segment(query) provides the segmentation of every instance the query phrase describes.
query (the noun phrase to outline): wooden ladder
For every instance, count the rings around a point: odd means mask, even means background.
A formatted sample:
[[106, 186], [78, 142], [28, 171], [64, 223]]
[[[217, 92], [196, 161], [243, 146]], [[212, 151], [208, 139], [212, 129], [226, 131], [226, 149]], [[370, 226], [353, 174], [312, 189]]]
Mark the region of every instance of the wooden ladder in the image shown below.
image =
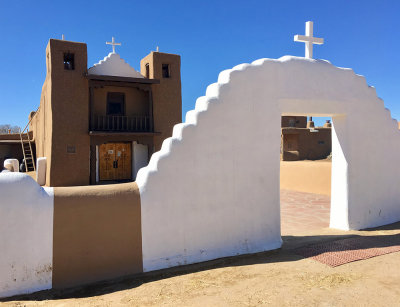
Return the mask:
[[[20, 139], [24, 158], [25, 168], [25, 172], [34, 171], [36, 171], [35, 162], [33, 155], [32, 146], [31, 141], [29, 135], [29, 127], [25, 127], [24, 132], [26, 129], [26, 133], [21, 132], [21, 130], [19, 131], [20, 133]], [[26, 138], [24, 138], [24, 135], [26, 135]]]
[[[36, 115], [39, 110], [40, 106], [39, 106], [34, 113], [34, 114], [30, 119], [28, 123], [23, 130], [19, 129], [20, 138], [24, 160], [25, 168], [25, 172], [34, 171], [36, 171], [35, 160], [33, 154], [32, 147], [32, 143], [29, 136], [29, 125], [31, 122], [34, 116], [36, 116]], [[24, 135], [26, 135], [26, 138], [24, 138]]]

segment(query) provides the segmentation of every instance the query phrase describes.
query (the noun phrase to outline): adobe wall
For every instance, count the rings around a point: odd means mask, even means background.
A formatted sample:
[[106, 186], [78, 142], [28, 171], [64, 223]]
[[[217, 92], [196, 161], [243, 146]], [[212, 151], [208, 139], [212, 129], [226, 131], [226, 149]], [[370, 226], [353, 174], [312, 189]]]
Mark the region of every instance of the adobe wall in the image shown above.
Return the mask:
[[[181, 63], [179, 55], [156, 52], [152, 52], [141, 60], [141, 73], [146, 76], [146, 70], [145, 65], [149, 64], [150, 79], [159, 79], [161, 83], [152, 85], [153, 101], [154, 131], [162, 134], [155, 136], [155, 151], [159, 150], [164, 139], [171, 136], [174, 125], [180, 123], [182, 120], [182, 108], [181, 85], [181, 76], [180, 67]], [[162, 78], [162, 64], [170, 64], [170, 78]]]
[[53, 288], [64, 288], [143, 272], [142, 265], [142, 248], [140, 194], [135, 183], [101, 186], [63, 187], [57, 188], [42, 188], [28, 175], [21, 173], [0, 173], [0, 249], [2, 253], [0, 259], [0, 297], [4, 297]]
[[49, 186], [50, 184], [50, 167], [52, 159], [51, 153], [52, 143], [51, 141], [53, 133], [52, 132], [53, 123], [51, 101], [51, 76], [50, 43], [46, 46], [46, 77], [42, 89], [39, 109], [37, 111], [30, 124], [30, 128], [33, 132], [33, 137], [35, 141], [36, 154], [36, 158], [43, 157], [47, 157], [46, 180], [46, 185]]
[[149, 103], [148, 92], [140, 90], [139, 89], [130, 87], [131, 88], [112, 86], [106, 86], [102, 88], [95, 88], [93, 91], [94, 102], [93, 105], [93, 115], [107, 115], [107, 92], [119, 92], [125, 94], [125, 116], [148, 116], [149, 110]]
[[55, 188], [54, 209], [54, 235], [53, 258], [53, 288], [61, 288], [83, 284], [142, 272], [142, 249], [140, 197], [136, 183], [124, 183], [126, 184], [96, 186]]
[[[89, 185], [89, 160], [90, 140], [88, 132], [89, 128], [89, 94], [88, 81], [84, 74], [87, 70], [87, 51], [86, 44], [59, 40], [51, 39], [49, 43], [50, 47], [50, 71], [51, 77], [50, 84], [47, 84], [51, 91], [51, 98], [45, 102], [51, 104], [51, 114], [46, 114], [47, 119], [50, 115], [52, 119], [51, 134], [51, 138], [46, 139], [46, 143], [51, 141], [51, 160], [47, 162], [50, 174], [46, 178], [46, 184], [52, 186], [62, 186], [85, 185]], [[75, 70], [64, 70], [63, 57], [65, 52], [69, 52], [75, 54]], [[67, 149], [74, 149], [74, 153]]]
[[313, 193], [327, 195], [331, 196], [331, 167], [332, 163], [327, 161], [281, 161], [280, 166], [280, 188], [282, 189], [291, 190], [309, 193]]
[[52, 286], [63, 287], [144, 271], [149, 271], [229, 256], [275, 249], [281, 247], [279, 190], [280, 116], [290, 114], [332, 117], [332, 170], [331, 227], [343, 229], [358, 229], [384, 225], [400, 220], [400, 190], [398, 184], [400, 169], [400, 134], [397, 121], [393, 120], [372, 87], [367, 86], [365, 79], [349, 69], [338, 68], [325, 61], [291, 57], [284, 57], [278, 60], [262, 59], [221, 72], [217, 82], [207, 88], [206, 95], [196, 100], [196, 108], [186, 114], [186, 122], [174, 126], [172, 137], [165, 140], [160, 151], [153, 154], [148, 166], [138, 171], [137, 184], [84, 187], [55, 188], [53, 197], [53, 189], [41, 189], [28, 175], [15, 173], [0, 174], [0, 250], [7, 251], [0, 259], [0, 296], [46, 289]]
[[294, 121], [296, 129], [297, 128], [306, 128], [307, 124], [307, 116], [282, 116], [281, 119], [281, 127], [290, 127], [290, 122], [293, 121]]
[[136, 181], [140, 189], [142, 205], [143, 260], [144, 271], [148, 271], [221, 257], [272, 249], [280, 246], [279, 185], [280, 117], [289, 115], [302, 116], [308, 115], [332, 117], [332, 176], [331, 227], [343, 229], [358, 229], [383, 225], [400, 220], [400, 191], [397, 186], [400, 169], [400, 159], [397, 154], [400, 148], [400, 136], [397, 124], [377, 97], [374, 89], [367, 86], [365, 79], [349, 69], [338, 68], [325, 61], [291, 57], [287, 56], [277, 60], [262, 59], [249, 64], [243, 64], [220, 73], [218, 81], [207, 88], [206, 95], [197, 100], [195, 110], [186, 113], [186, 123], [175, 125], [172, 137], [165, 140], [160, 151], [153, 154], [148, 166], [140, 170]]
[[[315, 132], [311, 132], [308, 128], [283, 128], [282, 133], [283, 149], [282, 156], [283, 160], [313, 160], [324, 159], [330, 154], [332, 150], [331, 141], [331, 128], [316, 127]], [[295, 147], [298, 154], [295, 158], [292, 153], [286, 151], [294, 150], [287, 147], [287, 141], [291, 137], [295, 138], [289, 142], [297, 143]]]

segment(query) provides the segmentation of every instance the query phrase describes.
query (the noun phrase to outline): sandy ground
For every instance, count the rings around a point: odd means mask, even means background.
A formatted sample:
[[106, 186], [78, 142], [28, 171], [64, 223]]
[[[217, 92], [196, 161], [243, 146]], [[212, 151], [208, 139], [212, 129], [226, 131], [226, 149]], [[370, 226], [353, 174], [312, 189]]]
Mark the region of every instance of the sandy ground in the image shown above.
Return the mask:
[[295, 248], [313, 243], [334, 240], [354, 236], [369, 236], [400, 235], [400, 223], [371, 230], [346, 232], [326, 228], [317, 230], [297, 232], [296, 235], [287, 235], [283, 237], [284, 243], [282, 249], [263, 253], [220, 259], [204, 263], [145, 274], [144, 276], [132, 277], [84, 287], [60, 291], [53, 290], [40, 292], [29, 296], [16, 297], [2, 302], [6, 306], [258, 306], [262, 305], [281, 306], [400, 306], [400, 252], [351, 263], [332, 268], [310, 259], [305, 259], [295, 254]]

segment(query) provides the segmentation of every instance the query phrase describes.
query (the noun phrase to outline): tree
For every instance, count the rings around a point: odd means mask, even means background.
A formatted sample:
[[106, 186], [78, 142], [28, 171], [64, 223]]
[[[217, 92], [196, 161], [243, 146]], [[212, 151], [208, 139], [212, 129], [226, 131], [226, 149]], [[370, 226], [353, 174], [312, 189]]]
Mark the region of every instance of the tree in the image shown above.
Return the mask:
[[17, 126], [12, 126], [9, 124], [0, 124], [0, 134], [8, 134], [10, 130], [10, 133], [19, 133], [19, 129], [21, 129]]

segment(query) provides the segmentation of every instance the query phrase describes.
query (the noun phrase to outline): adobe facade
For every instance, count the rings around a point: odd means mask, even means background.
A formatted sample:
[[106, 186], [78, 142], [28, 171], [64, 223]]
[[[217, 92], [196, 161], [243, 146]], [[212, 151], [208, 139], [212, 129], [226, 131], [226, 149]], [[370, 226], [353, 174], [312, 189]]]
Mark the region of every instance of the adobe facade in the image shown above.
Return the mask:
[[281, 159], [285, 161], [308, 160], [315, 160], [324, 159], [332, 153], [331, 128], [330, 120], [326, 122], [323, 127], [315, 127], [311, 116], [308, 122], [306, 116], [282, 116], [281, 123]]
[[152, 52], [141, 61], [141, 73], [137, 72], [115, 53], [111, 53], [99, 63], [88, 69], [87, 64], [87, 45], [82, 43], [51, 39], [46, 49], [47, 75], [43, 86], [39, 110], [32, 115], [31, 128], [36, 146], [36, 157], [47, 157], [46, 186], [67, 186], [95, 184], [104, 181], [134, 180], [139, 167], [146, 166], [152, 153], [159, 150], [164, 139], [171, 136], [173, 126], [181, 121], [181, 100], [180, 55]]

